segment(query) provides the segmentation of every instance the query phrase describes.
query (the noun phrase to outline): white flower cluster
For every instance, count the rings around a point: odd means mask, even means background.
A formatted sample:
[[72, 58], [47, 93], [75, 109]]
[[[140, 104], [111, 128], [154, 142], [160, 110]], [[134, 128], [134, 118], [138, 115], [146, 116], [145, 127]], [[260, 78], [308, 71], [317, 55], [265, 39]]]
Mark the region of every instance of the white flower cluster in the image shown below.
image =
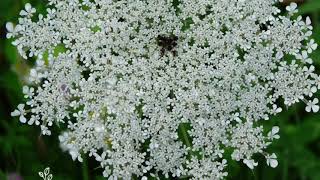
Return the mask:
[[49, 0], [48, 14], [35, 16], [36, 10], [29, 4], [21, 11], [18, 26], [7, 22], [8, 38], [14, 38], [13, 42], [24, 59], [36, 57], [36, 65], [29, 73], [30, 86], [22, 88], [27, 102], [18, 106], [11, 116], [19, 116], [22, 123], [34, 124], [41, 127], [42, 135], [51, 135], [52, 124], [58, 124], [60, 128], [67, 128], [59, 138], [63, 148], [69, 151], [73, 159], [82, 160], [82, 156], [87, 153], [101, 163], [104, 176], [110, 179], [139, 177], [144, 180], [148, 177], [189, 177], [193, 179], [223, 179], [226, 175], [227, 157], [226, 149], [232, 152], [231, 158], [244, 163], [252, 170], [258, 163], [252, 158], [255, 153], [265, 156], [268, 166], [277, 167], [276, 155], [267, 153], [267, 148], [273, 139], [278, 139], [279, 128], [275, 126], [269, 131], [264, 129], [261, 122], [283, 110], [278, 106], [290, 106], [299, 101], [306, 103], [306, 111], [319, 111], [318, 100], [312, 96], [320, 87], [320, 76], [316, 74], [310, 54], [318, 47], [314, 40], [310, 38], [312, 31], [310, 18], [292, 18], [297, 11], [297, 5], [293, 3], [286, 8], [287, 12], [283, 14], [276, 5], [280, 0], [70, 0]]

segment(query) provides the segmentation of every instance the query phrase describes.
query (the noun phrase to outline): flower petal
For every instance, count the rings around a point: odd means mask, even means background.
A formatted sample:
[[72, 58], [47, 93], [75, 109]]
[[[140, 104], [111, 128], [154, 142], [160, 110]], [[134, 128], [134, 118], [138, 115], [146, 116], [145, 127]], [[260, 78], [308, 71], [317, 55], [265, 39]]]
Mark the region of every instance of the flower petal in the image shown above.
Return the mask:
[[22, 115], [20, 115], [19, 119], [21, 123], [26, 123], [27, 119]]
[[26, 3], [25, 6], [25, 10], [28, 12], [30, 12], [32, 7], [30, 3]]
[[24, 106], [26, 105], [22, 104], [19, 104], [17, 107], [20, 112], [23, 111], [24, 111]]
[[6, 23], [6, 28], [8, 32], [13, 32], [14, 30], [14, 28], [13, 23], [9, 22]]
[[27, 16], [28, 14], [25, 10], [21, 10], [19, 14], [21, 16]]
[[270, 163], [270, 167], [274, 168], [278, 166], [278, 161], [275, 159], [271, 159], [269, 161]]
[[317, 105], [313, 105], [312, 108], [313, 113], [314, 112], [318, 112], [319, 110], [319, 106]]
[[311, 106], [309, 105], [305, 107], [306, 112], [311, 112]]
[[11, 116], [19, 116], [20, 115], [20, 111], [16, 110], [15, 109], [12, 113], [11, 111]]

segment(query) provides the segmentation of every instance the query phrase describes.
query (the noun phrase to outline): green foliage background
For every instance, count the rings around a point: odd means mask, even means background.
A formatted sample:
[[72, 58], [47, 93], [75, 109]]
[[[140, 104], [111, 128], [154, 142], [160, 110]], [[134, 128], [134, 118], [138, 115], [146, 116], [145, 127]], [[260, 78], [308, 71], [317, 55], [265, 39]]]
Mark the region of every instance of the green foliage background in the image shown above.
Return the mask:
[[[23, 61], [18, 55], [16, 50], [5, 37], [5, 23], [8, 21], [17, 22], [19, 12], [23, 7], [25, 3], [30, 2], [38, 11], [42, 12], [46, 9], [44, 0], [0, 0], [0, 113], [0, 180], [10, 179], [14, 175], [18, 175], [25, 180], [42, 179], [38, 176], [38, 172], [44, 170], [45, 167], [50, 167], [54, 180], [65, 180], [72, 179], [94, 180], [103, 179], [101, 170], [98, 163], [91, 159], [84, 159], [84, 163], [73, 162], [70, 156], [62, 151], [59, 146], [57, 136], [44, 137], [40, 135], [40, 131], [38, 127], [23, 125], [15, 118], [10, 117], [10, 112], [23, 100], [22, 93], [22, 85], [26, 74], [32, 65], [32, 61]], [[229, 175], [227, 179], [242, 180], [290, 180], [320, 180], [320, 113], [315, 114], [303, 112], [305, 105], [301, 103], [289, 108], [278, 116], [265, 123], [266, 128], [270, 130], [273, 125], [279, 125], [281, 138], [273, 143], [271, 150], [277, 154], [279, 162], [279, 166], [274, 169], [267, 166], [263, 157], [257, 156], [259, 160], [259, 165], [256, 169], [252, 171], [241, 163], [230, 161], [228, 168]], [[313, 19], [314, 31], [313, 37], [320, 45], [320, 0], [310, 0], [299, 4], [300, 14], [304, 16], [309, 16]], [[320, 48], [312, 54], [318, 73], [320, 73]], [[317, 96], [320, 97], [318, 92]]]

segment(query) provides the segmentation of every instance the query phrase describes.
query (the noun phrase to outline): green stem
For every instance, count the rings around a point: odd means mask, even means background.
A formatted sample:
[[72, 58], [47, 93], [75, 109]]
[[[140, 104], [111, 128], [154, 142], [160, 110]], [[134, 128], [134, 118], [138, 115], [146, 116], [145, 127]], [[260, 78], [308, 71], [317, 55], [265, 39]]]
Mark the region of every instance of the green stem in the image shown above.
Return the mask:
[[87, 158], [85, 156], [83, 159], [82, 168], [82, 172], [83, 180], [89, 180], [88, 166], [87, 162]]

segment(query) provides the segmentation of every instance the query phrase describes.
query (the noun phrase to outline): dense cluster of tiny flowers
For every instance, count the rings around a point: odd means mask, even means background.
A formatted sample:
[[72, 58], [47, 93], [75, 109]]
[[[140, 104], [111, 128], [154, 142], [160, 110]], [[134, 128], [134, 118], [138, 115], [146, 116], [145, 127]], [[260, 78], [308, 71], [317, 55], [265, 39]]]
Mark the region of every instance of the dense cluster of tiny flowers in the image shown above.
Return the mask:
[[[226, 175], [227, 159], [240, 161], [252, 169], [259, 164], [252, 157], [257, 153], [265, 157], [268, 165], [275, 168], [278, 164], [276, 154], [267, 152], [268, 147], [274, 139], [278, 139], [279, 127], [275, 126], [270, 130], [265, 130], [261, 122], [282, 111], [281, 105], [288, 107], [299, 101], [306, 103], [306, 111], [319, 111], [318, 100], [312, 96], [320, 87], [320, 77], [315, 72], [312, 60], [309, 56], [318, 46], [312, 38], [312, 28], [310, 18], [293, 17], [297, 12], [297, 5], [293, 3], [286, 7], [286, 12], [281, 12], [276, 5], [280, 0], [84, 0], [50, 0], [46, 15], [35, 15], [36, 11], [29, 3], [21, 12], [18, 24], [7, 23], [7, 38], [13, 38], [13, 44], [25, 59], [36, 58], [36, 66], [30, 70], [29, 85], [22, 88], [27, 102], [18, 106], [11, 116], [19, 116], [21, 122], [39, 126], [43, 135], [51, 135], [54, 123], [65, 129], [59, 137], [62, 148], [70, 153], [73, 159], [81, 161], [85, 154], [92, 156], [102, 165], [104, 176], [110, 179], [139, 177], [144, 180], [151, 176], [180, 177], [189, 177], [193, 179], [223, 179]], [[231, 157], [227, 158], [226, 149], [231, 150]]]

